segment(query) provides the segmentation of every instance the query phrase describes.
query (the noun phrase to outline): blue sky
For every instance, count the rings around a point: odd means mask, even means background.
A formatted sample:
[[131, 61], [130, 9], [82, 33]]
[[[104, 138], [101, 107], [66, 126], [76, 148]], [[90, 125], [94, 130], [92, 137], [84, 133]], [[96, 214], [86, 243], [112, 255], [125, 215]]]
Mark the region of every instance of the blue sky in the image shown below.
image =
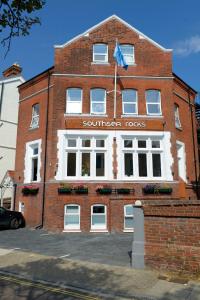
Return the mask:
[[159, 0], [97, 0], [60, 0], [56, 1], [48, 0], [45, 6], [38, 14], [42, 20], [42, 25], [36, 25], [31, 31], [30, 36], [13, 39], [10, 52], [4, 60], [5, 49], [0, 48], [0, 72], [15, 62], [18, 62], [23, 68], [23, 76], [28, 79], [53, 65], [54, 55], [54, 50], [53, 45], [63, 43], [113, 14], [117, 15], [155, 41], [167, 48], [173, 48], [173, 71], [190, 85], [198, 91], [200, 91], [200, 0], [169, 0], [165, 1]]

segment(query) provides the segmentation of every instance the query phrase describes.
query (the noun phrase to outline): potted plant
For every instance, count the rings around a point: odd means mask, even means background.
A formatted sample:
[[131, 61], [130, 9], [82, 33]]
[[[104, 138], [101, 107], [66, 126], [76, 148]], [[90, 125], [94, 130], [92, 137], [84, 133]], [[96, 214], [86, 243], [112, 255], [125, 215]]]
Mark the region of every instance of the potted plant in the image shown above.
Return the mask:
[[111, 194], [112, 192], [112, 188], [110, 186], [106, 185], [100, 186], [102, 185], [96, 187], [96, 192], [100, 194]]
[[116, 188], [117, 194], [130, 194], [130, 189], [128, 188], [118, 188], [117, 190]]
[[158, 188], [156, 185], [148, 184], [144, 187], [143, 188], [143, 192], [146, 194], [155, 194], [157, 192], [157, 188]]
[[85, 185], [77, 185], [79, 186], [74, 186], [73, 188], [76, 194], [88, 194], [88, 187]]
[[69, 185], [65, 183], [61, 183], [60, 186], [59, 188], [58, 186], [58, 193], [61, 194], [71, 194], [72, 191], [72, 187]]
[[32, 195], [36, 195], [38, 193], [39, 189], [39, 187], [34, 185], [27, 185], [23, 187], [22, 190], [22, 194], [25, 196]]

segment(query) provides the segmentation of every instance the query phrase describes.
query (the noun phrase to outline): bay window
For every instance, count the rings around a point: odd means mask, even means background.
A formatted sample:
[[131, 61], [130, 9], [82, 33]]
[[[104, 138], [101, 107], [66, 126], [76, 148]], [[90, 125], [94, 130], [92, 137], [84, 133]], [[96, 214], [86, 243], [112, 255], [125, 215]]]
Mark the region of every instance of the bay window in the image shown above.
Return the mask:
[[123, 114], [137, 114], [138, 112], [137, 95], [137, 91], [132, 89], [127, 89], [122, 91], [122, 96]]
[[146, 93], [146, 104], [147, 114], [150, 115], [160, 115], [162, 114], [161, 109], [161, 100], [160, 91], [156, 90], [147, 90]]
[[82, 89], [80, 88], [68, 88], [66, 92], [66, 113], [78, 114], [82, 113]]
[[108, 159], [107, 136], [102, 137], [90, 136], [91, 137], [81, 136], [72, 137], [68, 136], [66, 139], [66, 149], [65, 147], [66, 155], [66, 177], [77, 178], [82, 178], [86, 179], [93, 178], [105, 178], [108, 174]]
[[149, 138], [149, 137], [144, 138], [136, 137], [129, 137], [123, 139], [122, 145], [123, 145], [122, 149], [123, 157], [122, 155], [123, 167], [123, 177], [130, 177], [134, 179], [144, 178], [145, 179], [162, 178], [162, 156], [163, 150], [161, 147], [161, 141], [153, 137]]
[[90, 108], [91, 114], [105, 114], [106, 112], [106, 91], [107, 90], [98, 88], [96, 89], [92, 89], [90, 93]]

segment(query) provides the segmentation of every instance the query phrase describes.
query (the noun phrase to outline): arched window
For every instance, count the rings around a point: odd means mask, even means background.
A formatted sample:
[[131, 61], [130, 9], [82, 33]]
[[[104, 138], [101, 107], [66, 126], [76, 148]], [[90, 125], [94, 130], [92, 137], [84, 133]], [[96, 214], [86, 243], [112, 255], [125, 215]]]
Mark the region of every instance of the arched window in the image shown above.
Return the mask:
[[161, 98], [160, 91], [158, 90], [147, 90], [146, 93], [146, 104], [147, 114], [150, 115], [160, 115], [162, 114], [161, 109]]
[[133, 205], [131, 204], [129, 205], [125, 205], [124, 208], [124, 230], [127, 230], [132, 231], [133, 229], [133, 217], [134, 219], [133, 212]]
[[99, 43], [98, 44], [94, 44], [93, 47], [93, 62], [96, 63], [107, 63], [108, 61], [108, 48], [107, 44]]
[[95, 230], [95, 229], [99, 230], [98, 229], [104, 230], [107, 229], [107, 213], [106, 206], [102, 204], [96, 204], [91, 207], [91, 229]]
[[64, 229], [68, 230], [69, 229], [79, 230], [80, 228], [80, 206], [76, 204], [67, 204], [69, 205], [65, 205], [64, 210]]
[[91, 114], [105, 114], [106, 112], [106, 91], [105, 89], [97, 88], [95, 89], [91, 89], [90, 96], [90, 108]]
[[126, 89], [122, 91], [122, 102], [123, 114], [137, 114], [138, 112], [137, 94], [137, 91], [133, 89]]
[[66, 92], [66, 113], [71, 113], [73, 114], [82, 113], [82, 89], [80, 88], [68, 88]]

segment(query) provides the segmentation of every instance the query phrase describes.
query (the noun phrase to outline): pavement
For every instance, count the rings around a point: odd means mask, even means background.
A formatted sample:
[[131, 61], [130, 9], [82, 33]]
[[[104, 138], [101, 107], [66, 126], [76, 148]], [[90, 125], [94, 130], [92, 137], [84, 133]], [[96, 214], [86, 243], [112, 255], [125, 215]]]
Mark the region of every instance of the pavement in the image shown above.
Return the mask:
[[[84, 259], [73, 258], [65, 256], [63, 258], [60, 251], [58, 256], [35, 252], [34, 249], [24, 250], [17, 247], [19, 239], [10, 239], [10, 247], [9, 242], [3, 243], [7, 239], [3, 236], [7, 233], [9, 238], [13, 235], [21, 235], [31, 240], [35, 243], [38, 243], [42, 237], [48, 237], [47, 233], [43, 231], [22, 230], [18, 231], [0, 231], [0, 274], [7, 275], [11, 274], [19, 278], [47, 284], [64, 288], [69, 288], [73, 290], [85, 292], [98, 296], [98, 299], [117, 299], [168, 300], [200, 300], [200, 282], [196, 281], [190, 281], [184, 284], [172, 282], [165, 280], [159, 279], [159, 273], [151, 270], [136, 270], [126, 265], [122, 266], [123, 259], [117, 264], [115, 259], [110, 258], [112, 263], [108, 264], [106, 262], [110, 254], [105, 253], [105, 249], [112, 251], [111, 243], [108, 249], [102, 243], [110, 238], [114, 243], [113, 249], [116, 241], [121, 241], [122, 245], [127, 238], [127, 244], [124, 250], [128, 245], [129, 237], [119, 239], [119, 236], [110, 234], [100, 238], [101, 242], [98, 246], [102, 244], [102, 249], [96, 257], [97, 262], [85, 259], [85, 254], [83, 255]], [[86, 236], [75, 245], [83, 252], [89, 247], [84, 248], [83, 241], [87, 240]], [[94, 235], [88, 238], [90, 246], [93, 241], [98, 240], [98, 235]], [[64, 235], [50, 235], [50, 240], [60, 238]], [[71, 237], [67, 236], [63, 237], [65, 245], [67, 240], [73, 240], [73, 234]], [[88, 253], [92, 256], [92, 248]], [[103, 256], [107, 257], [103, 263]], [[124, 256], [128, 256], [125, 250]], [[101, 251], [101, 263], [99, 256]], [[126, 258], [123, 263], [126, 264]]]

